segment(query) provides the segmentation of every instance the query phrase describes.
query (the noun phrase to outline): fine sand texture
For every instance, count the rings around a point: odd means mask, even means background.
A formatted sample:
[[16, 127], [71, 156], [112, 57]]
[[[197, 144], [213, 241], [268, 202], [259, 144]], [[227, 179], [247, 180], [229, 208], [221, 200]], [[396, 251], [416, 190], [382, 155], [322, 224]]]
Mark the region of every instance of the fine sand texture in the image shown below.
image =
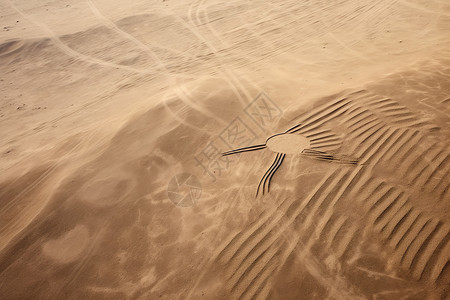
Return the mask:
[[104, 0], [0, 0], [0, 299], [450, 299], [450, 4], [449, 0], [299, 1], [147, 0], [128, 1]]

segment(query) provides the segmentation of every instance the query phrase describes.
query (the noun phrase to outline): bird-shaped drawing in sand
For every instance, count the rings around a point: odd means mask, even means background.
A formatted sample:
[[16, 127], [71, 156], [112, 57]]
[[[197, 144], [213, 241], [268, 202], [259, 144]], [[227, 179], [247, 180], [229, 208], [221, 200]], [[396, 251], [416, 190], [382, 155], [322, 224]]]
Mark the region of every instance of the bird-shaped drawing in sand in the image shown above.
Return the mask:
[[224, 156], [246, 152], [262, 150], [266, 148], [276, 153], [275, 159], [261, 179], [258, 185], [256, 193], [256, 198], [260, 193], [263, 195], [270, 190], [270, 184], [273, 177], [282, 164], [287, 154], [299, 155], [312, 159], [333, 162], [337, 162], [343, 164], [351, 164], [356, 165], [359, 161], [358, 159], [335, 154], [320, 150], [323, 144], [338, 139], [331, 131], [326, 130], [316, 131], [309, 128], [308, 124], [299, 124], [284, 132], [273, 135], [266, 139], [265, 143], [239, 148], [221, 153]]

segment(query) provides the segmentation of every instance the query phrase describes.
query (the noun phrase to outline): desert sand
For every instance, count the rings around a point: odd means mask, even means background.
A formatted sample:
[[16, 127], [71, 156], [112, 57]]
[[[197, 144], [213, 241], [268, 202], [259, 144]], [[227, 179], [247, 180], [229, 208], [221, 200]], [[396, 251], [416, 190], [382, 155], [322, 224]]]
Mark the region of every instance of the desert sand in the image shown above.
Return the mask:
[[445, 0], [282, 1], [162, 0], [113, 1], [101, 0], [74, 1], [0, 0], [0, 299], [450, 299], [450, 2]]

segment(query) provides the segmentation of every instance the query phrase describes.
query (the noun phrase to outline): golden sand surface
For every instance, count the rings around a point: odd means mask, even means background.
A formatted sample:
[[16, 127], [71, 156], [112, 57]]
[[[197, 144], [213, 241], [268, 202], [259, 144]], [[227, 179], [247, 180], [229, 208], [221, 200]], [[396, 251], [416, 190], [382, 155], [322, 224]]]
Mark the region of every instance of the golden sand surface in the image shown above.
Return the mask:
[[446, 0], [306, 1], [139, 0], [133, 1], [87, 0], [0, 0], [0, 299], [450, 299], [450, 2]]

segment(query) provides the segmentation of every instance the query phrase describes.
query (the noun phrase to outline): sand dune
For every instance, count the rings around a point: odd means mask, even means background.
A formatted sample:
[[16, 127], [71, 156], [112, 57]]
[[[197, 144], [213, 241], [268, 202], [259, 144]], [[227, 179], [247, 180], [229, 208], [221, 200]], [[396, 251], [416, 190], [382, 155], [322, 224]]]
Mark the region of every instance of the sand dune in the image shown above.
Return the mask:
[[51, 2], [0, 0], [0, 239], [0, 299], [448, 299], [450, 295], [450, 36], [450, 5], [443, 0], [318, 1], [138, 1], [122, 3], [100, 0]]

